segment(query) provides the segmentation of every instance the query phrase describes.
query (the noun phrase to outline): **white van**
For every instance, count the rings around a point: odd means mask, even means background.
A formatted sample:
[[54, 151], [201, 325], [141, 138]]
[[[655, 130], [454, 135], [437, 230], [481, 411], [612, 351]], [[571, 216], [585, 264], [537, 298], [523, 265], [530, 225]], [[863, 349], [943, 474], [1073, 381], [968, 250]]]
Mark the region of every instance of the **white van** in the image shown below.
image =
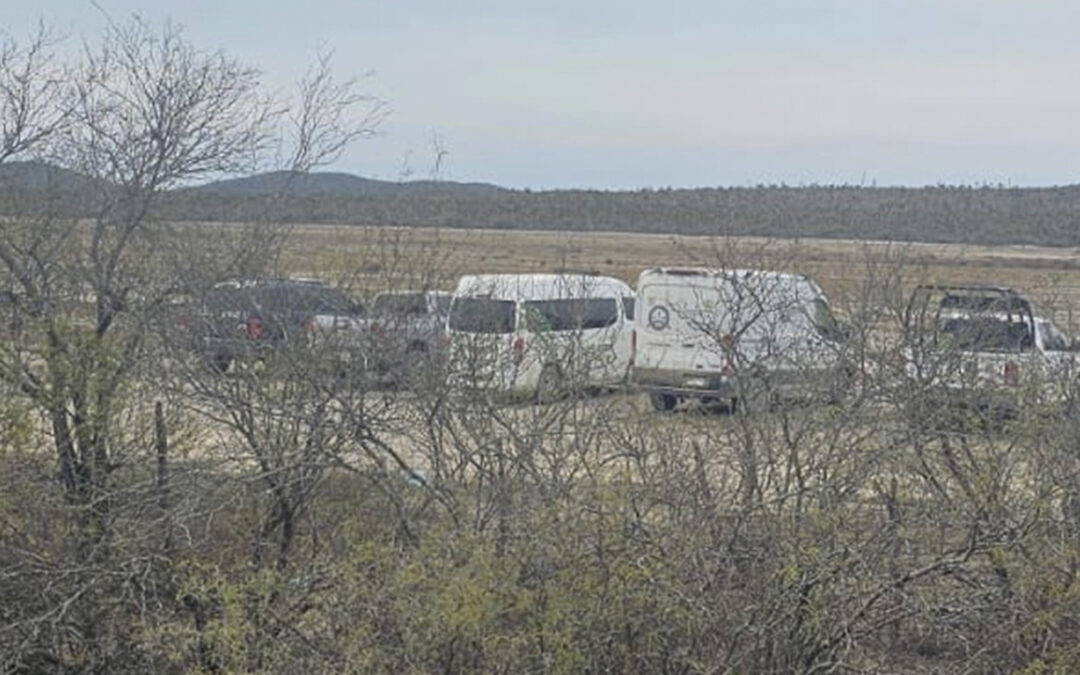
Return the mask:
[[764, 391], [773, 399], [838, 393], [836, 375], [846, 375], [841, 348], [847, 332], [837, 324], [825, 294], [808, 276], [761, 270], [719, 270], [704, 268], [666, 268], [645, 270], [639, 277], [637, 289], [636, 351], [633, 381], [649, 393], [655, 409], [672, 410], [681, 399], [730, 400]]
[[492, 274], [461, 277], [454, 295], [447, 323], [452, 381], [471, 387], [534, 395], [540, 400], [549, 400], [565, 390], [618, 385], [626, 382], [632, 358], [633, 290], [625, 283], [615, 278], [575, 273], [552, 274]]

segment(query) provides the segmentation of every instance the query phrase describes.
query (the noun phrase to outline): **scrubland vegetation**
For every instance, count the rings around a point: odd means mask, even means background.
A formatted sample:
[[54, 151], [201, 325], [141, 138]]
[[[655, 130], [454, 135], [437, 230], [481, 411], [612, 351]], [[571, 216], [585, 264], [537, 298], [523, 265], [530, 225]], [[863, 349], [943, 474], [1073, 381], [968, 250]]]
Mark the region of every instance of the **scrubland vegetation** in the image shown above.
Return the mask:
[[[322, 64], [304, 81], [295, 112], [280, 118], [278, 102], [261, 108], [257, 75], [224, 56], [197, 51], [175, 31], [135, 22], [112, 26], [91, 60], [73, 68], [50, 58], [48, 36], [0, 49], [0, 159], [40, 156], [101, 179], [89, 219], [71, 217], [60, 203], [34, 196], [0, 230], [3, 330], [0, 346], [0, 671], [17, 673], [432, 672], [655, 672], [659, 673], [978, 672], [1065, 673], [1080, 670], [1080, 496], [1078, 486], [1080, 422], [1052, 403], [1005, 421], [924, 406], [925, 384], [896, 365], [906, 340], [902, 306], [911, 283], [943, 270], [902, 248], [852, 248], [838, 261], [766, 241], [712, 240], [707, 248], [672, 246], [663, 256], [719, 265], [817, 270], [852, 332], [847, 355], [857, 367], [856, 385], [836, 404], [751, 405], [656, 415], [632, 392], [575, 392], [544, 406], [456, 388], [438, 358], [426, 361], [393, 386], [323, 366], [333, 340], [292, 343], [223, 374], [191, 349], [176, 309], [220, 280], [319, 273], [359, 300], [387, 287], [447, 287], [457, 275], [503, 264], [549, 268], [618, 258], [635, 243], [626, 239], [595, 260], [566, 238], [502, 261], [482, 259], [488, 243], [391, 230], [319, 231], [281, 225], [271, 200], [241, 226], [189, 226], [151, 217], [166, 188], [219, 170], [261, 169], [283, 126], [295, 149], [285, 169], [300, 173], [327, 160], [362, 131], [345, 112], [363, 101]], [[1046, 268], [1020, 279], [989, 265], [951, 272], [1028, 285], [1067, 316], [1071, 301], [1035, 284]], [[1064, 263], [1049, 270], [1069, 281], [1076, 273]]]

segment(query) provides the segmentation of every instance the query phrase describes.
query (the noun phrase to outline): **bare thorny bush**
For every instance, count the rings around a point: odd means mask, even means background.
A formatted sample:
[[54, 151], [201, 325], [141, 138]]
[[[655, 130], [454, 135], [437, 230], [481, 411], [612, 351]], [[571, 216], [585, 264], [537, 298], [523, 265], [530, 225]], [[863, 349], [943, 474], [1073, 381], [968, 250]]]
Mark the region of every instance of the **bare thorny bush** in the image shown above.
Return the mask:
[[[3, 669], [18, 672], [226, 671], [601, 672], [1069, 671], [1075, 667], [1079, 533], [1075, 422], [1054, 409], [1003, 422], [932, 415], [921, 405], [930, 385], [900, 365], [914, 338], [905, 322], [905, 300], [914, 283], [901, 248], [851, 261], [865, 273], [832, 297], [849, 339], [835, 342], [849, 377], [824, 400], [787, 400], [756, 378], [740, 379], [740, 403], [654, 413], [637, 394], [566, 389], [538, 404], [464, 386], [438, 353], [411, 354], [411, 368], [386, 375], [370, 367], [389, 346], [336, 330], [295, 339], [222, 368], [194, 349], [176, 318], [226, 280], [318, 273], [358, 302], [386, 289], [450, 289], [466, 268], [437, 241], [418, 246], [405, 231], [373, 230], [348, 240], [358, 249], [311, 270], [301, 237], [267, 221], [240, 228], [156, 222], [153, 207], [161, 192], [216, 173], [257, 170], [264, 151], [280, 155], [276, 128], [296, 124], [289, 168], [298, 173], [331, 158], [368, 129], [373, 117], [345, 113], [366, 100], [330, 79], [325, 60], [301, 86], [300, 108], [289, 114], [262, 96], [257, 74], [225, 57], [194, 50], [174, 27], [158, 32], [137, 21], [113, 27], [77, 69], [51, 58], [48, 36], [0, 50], [1, 159], [44, 157], [95, 177], [91, 218], [76, 221], [58, 214], [45, 194], [23, 206], [26, 217], [4, 221], [0, 252], [10, 317], [0, 359], [6, 396], [0, 498], [0, 643]], [[798, 268], [798, 251], [719, 240], [716, 249], [687, 260], [724, 269]], [[580, 349], [566, 374], [606, 356]], [[755, 369], [730, 353], [740, 378]], [[715, 334], [716, 350], [734, 348]]]
[[[175, 591], [160, 565], [175, 562], [171, 521], [183, 528], [179, 515], [199, 512], [191, 491], [170, 497], [170, 464], [168, 428], [176, 413], [151, 404], [162, 399], [161, 354], [153, 328], [173, 297], [188, 288], [264, 268], [282, 233], [270, 221], [245, 231], [193, 232], [189, 226], [158, 222], [154, 210], [163, 192], [209, 176], [257, 170], [285, 143], [291, 149], [286, 168], [292, 175], [334, 159], [346, 143], [367, 131], [347, 110], [364, 103], [349, 85], [336, 84], [324, 59], [301, 81], [298, 105], [264, 96], [258, 73], [221, 53], [203, 53], [186, 41], [177, 26], [153, 27], [136, 17], [125, 23], [111, 23], [99, 43], [86, 45], [77, 63], [61, 60], [46, 29], [22, 45], [8, 39], [0, 47], [0, 161], [35, 160], [78, 171], [86, 177], [70, 192], [46, 184], [28, 192], [7, 191], [19, 216], [4, 221], [0, 249], [6, 303], [12, 314], [0, 364], [20, 424], [28, 428], [14, 460], [41, 469], [46, 447], [56, 469], [42, 473], [39, 498], [17, 486], [35, 484], [24, 474], [5, 496], [5, 509], [32, 504], [42, 508], [33, 518], [5, 518], [4, 669], [52, 670], [110, 668], [110, 662], [141, 670], [130, 627]], [[41, 542], [56, 545], [42, 556]]]

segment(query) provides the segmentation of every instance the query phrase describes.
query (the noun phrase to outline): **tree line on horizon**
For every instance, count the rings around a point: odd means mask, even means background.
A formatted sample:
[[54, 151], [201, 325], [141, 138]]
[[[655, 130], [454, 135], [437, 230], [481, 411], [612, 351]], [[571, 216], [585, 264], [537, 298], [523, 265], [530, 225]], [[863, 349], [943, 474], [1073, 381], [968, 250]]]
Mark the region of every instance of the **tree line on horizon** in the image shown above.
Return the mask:
[[[287, 196], [276, 205], [275, 216], [285, 222], [347, 223], [360, 225], [500, 229], [598, 231], [662, 234], [833, 238], [998, 245], [1020, 244], [1058, 246], [1080, 246], [1080, 194], [1074, 188], [1020, 189], [941, 187], [919, 188], [865, 188], [840, 186], [671, 189], [618, 192], [567, 190], [544, 192], [508, 192], [484, 196], [457, 196], [453, 194], [355, 197]], [[174, 194], [165, 203], [171, 217], [204, 220], [242, 221], [265, 208], [265, 199], [206, 194], [193, 201]]]
[[[1076, 187], [1016, 188], [996, 186], [868, 187], [842, 185], [727, 187], [685, 189], [671, 188], [618, 191], [568, 189], [541, 191], [499, 189], [494, 186], [430, 182], [414, 185], [369, 181], [373, 187], [366, 193], [349, 192], [329, 180], [334, 174], [304, 176], [303, 188], [292, 192], [224, 183], [207, 185], [194, 190], [167, 190], [155, 206], [158, 217], [173, 220], [250, 222], [270, 216], [281, 223], [332, 223], [364, 225], [527, 230], [556, 230], [705, 235], [832, 238], [996, 245], [1080, 246], [1080, 190]], [[0, 214], [17, 215], [25, 204], [40, 205], [39, 189], [0, 184]], [[61, 190], [54, 207], [66, 215], [90, 215], [95, 199], [80, 197], [90, 191], [79, 187]], [[328, 177], [325, 191], [320, 188], [322, 176]]]

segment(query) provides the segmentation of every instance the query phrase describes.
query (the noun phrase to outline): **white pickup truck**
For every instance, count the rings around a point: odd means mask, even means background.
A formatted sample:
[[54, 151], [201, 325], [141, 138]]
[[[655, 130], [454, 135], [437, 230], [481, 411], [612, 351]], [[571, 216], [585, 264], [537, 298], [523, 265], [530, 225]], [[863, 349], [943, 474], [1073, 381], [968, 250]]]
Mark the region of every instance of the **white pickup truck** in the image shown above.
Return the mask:
[[905, 316], [907, 346], [904, 352], [907, 381], [910, 386], [904, 395], [927, 415], [939, 410], [963, 407], [996, 417], [1014, 417], [1030, 409], [1060, 410], [1063, 405], [1075, 405], [1078, 350], [1049, 319], [1034, 315], [1031, 304], [1013, 289], [990, 286], [957, 286], [923, 285], [914, 291]]

